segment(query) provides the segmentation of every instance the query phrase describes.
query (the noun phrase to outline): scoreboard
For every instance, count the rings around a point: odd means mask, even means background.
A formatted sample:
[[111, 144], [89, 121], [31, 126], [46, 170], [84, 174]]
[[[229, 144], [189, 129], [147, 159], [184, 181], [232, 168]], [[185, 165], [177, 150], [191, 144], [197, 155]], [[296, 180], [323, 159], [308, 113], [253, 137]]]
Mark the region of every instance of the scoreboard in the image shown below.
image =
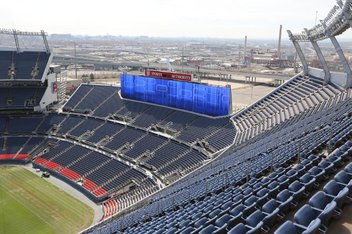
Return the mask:
[[157, 78], [169, 79], [173, 80], [177, 80], [191, 82], [193, 77], [192, 77], [193, 75], [192, 74], [178, 73], [173, 72], [169, 72], [154, 70], [146, 70], [145, 72], [145, 76]]
[[186, 110], [212, 116], [223, 116], [231, 113], [231, 87], [220, 87], [203, 84], [164, 79], [142, 76], [126, 74], [121, 74], [121, 95], [125, 98], [162, 105]]

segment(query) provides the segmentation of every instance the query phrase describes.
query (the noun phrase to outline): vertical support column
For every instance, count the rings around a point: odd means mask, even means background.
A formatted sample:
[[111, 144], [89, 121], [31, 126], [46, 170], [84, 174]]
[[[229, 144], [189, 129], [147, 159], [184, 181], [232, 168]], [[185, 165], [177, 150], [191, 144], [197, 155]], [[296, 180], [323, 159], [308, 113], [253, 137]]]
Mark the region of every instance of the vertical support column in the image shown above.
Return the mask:
[[344, 54], [342, 49], [339, 44], [336, 38], [337, 37], [331, 36], [330, 39], [335, 48], [336, 51], [338, 55], [343, 66], [344, 70], [345, 71], [347, 75], [347, 79], [345, 88], [351, 88], [352, 86], [352, 71]]
[[13, 30], [13, 34], [15, 42], [17, 53], [20, 53], [20, 47], [18, 37], [17, 32], [14, 28]]
[[291, 31], [289, 30], [287, 30], [287, 32], [291, 41], [292, 41], [294, 46], [301, 61], [303, 67], [303, 71], [304, 75], [308, 75], [308, 64], [303, 53], [301, 48], [299, 44], [295, 39]]
[[244, 55], [243, 64], [248, 65], [246, 63], [247, 49], [247, 36], [245, 36], [245, 40], [244, 51]]
[[307, 36], [311, 43], [314, 49], [315, 50], [321, 65], [323, 66], [323, 69], [325, 73], [324, 79], [325, 83], [329, 83], [331, 78], [331, 74], [324, 56], [317, 42], [313, 39], [311, 39], [309, 31], [306, 29], [304, 29], [307, 35]]
[[282, 33], [282, 25], [280, 25], [279, 34], [278, 49], [278, 58], [281, 64], [281, 47]]
[[48, 53], [49, 55], [50, 51], [50, 50], [46, 35], [44, 31], [45, 30], [41, 30], [41, 34], [43, 39], [47, 54]]

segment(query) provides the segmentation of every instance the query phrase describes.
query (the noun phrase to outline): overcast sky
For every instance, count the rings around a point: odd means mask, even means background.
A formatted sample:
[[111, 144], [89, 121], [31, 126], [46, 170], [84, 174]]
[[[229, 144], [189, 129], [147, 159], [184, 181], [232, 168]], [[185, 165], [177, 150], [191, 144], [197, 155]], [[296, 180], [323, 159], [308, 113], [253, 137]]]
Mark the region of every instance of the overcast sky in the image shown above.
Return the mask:
[[[57, 33], [67, 33], [85, 35], [113, 35], [136, 36], [142, 35], [172, 37], [207, 37], [230, 38], [242, 38], [246, 35], [250, 38], [278, 38], [279, 24], [283, 24], [284, 34], [286, 38], [286, 30], [290, 29], [294, 32], [300, 31], [305, 27], [314, 27], [316, 11], [318, 11], [318, 20], [325, 17], [336, 1], [332, 0], [102, 0], [98, 1], [68, 0], [51, 1], [45, 0], [4, 0], [0, 9], [0, 16], [1, 28], [14, 28], [22, 30], [38, 31], [42, 28], [50, 34]], [[352, 36], [350, 31], [345, 36]]]

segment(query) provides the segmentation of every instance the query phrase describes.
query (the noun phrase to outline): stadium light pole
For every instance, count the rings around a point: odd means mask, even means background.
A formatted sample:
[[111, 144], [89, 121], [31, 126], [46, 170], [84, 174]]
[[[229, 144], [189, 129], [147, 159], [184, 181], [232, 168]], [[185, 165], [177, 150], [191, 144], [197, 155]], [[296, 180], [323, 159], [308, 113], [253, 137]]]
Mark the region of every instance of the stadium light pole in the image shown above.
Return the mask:
[[76, 50], [76, 43], [74, 40], [74, 53], [75, 67], [75, 78], [77, 81], [77, 58], [76, 55], [77, 57]]
[[253, 84], [251, 87], [251, 101], [252, 103], [253, 95]]
[[316, 10], [315, 21], [315, 27], [317, 24], [318, 10], [317, 12]]

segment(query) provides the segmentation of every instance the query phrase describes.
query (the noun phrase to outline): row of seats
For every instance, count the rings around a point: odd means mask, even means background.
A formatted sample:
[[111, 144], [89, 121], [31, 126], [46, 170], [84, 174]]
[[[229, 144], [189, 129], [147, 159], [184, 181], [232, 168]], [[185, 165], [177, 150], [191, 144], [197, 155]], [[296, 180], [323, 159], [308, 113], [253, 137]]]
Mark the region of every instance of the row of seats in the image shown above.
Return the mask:
[[[308, 197], [310, 193], [314, 191], [327, 177], [331, 173], [335, 173], [329, 169], [329, 174], [324, 168], [335, 169], [337, 165], [329, 161], [336, 161], [336, 156], [333, 152], [328, 158], [322, 161], [316, 166], [310, 168], [306, 174], [299, 178], [299, 182], [296, 181], [288, 187], [288, 192], [284, 189], [280, 194], [287, 192], [282, 198], [289, 207], [296, 207], [302, 199], [302, 197]], [[314, 233], [320, 228], [323, 232], [327, 231], [325, 225], [329, 220], [333, 212], [336, 207], [336, 203], [324, 204], [324, 200], [318, 200], [322, 197], [314, 195], [308, 202], [316, 208], [312, 208], [306, 205], [299, 210], [294, 217], [296, 223], [297, 229], [295, 233]], [[336, 187], [329, 183], [324, 186], [324, 189], [330, 196], [337, 195]], [[344, 151], [345, 156], [343, 156], [345, 161], [349, 161], [351, 155], [347, 156], [347, 155], [352, 153], [352, 149], [348, 147], [352, 147], [351, 141], [344, 145], [351, 150]], [[265, 225], [266, 221], [265, 215], [257, 211], [257, 220], [261, 222]], [[242, 226], [234, 229], [234, 233], [246, 233], [238, 230], [243, 230]], [[314, 220], [309, 218], [313, 213], [316, 215], [314, 219], [319, 215], [320, 220]], [[269, 226], [268, 225], [260, 227], [263, 231]], [[278, 233], [289, 233], [288, 230], [283, 230]], [[289, 210], [285, 208], [285, 212], [280, 215], [286, 214]]]
[[[62, 137], [69, 137], [80, 141], [85, 144], [96, 146], [113, 154], [119, 152], [120, 156], [139, 164], [151, 166], [157, 169], [158, 173], [164, 177], [168, 177], [176, 172], [183, 173], [201, 165], [208, 157], [201, 153], [183, 144], [149, 132], [140, 129], [122, 125], [118, 123], [108, 122], [101, 119], [87, 118], [83, 116], [75, 115], [58, 114], [50, 113], [43, 119], [38, 117], [31, 124], [33, 127], [24, 127], [24, 130], [29, 129], [31, 133], [36, 130], [41, 133], [48, 133]], [[26, 118], [17, 118], [16, 121], [22, 124], [26, 122]], [[165, 166], [163, 162], [169, 162], [170, 166]], [[175, 148], [179, 148], [182, 150], [174, 151]], [[15, 130], [13, 133], [17, 133]], [[20, 125], [18, 128], [21, 129]]]
[[[321, 177], [320, 172], [326, 170], [323, 168], [330, 168], [334, 165], [329, 161], [335, 161], [333, 157], [344, 157], [344, 161], [350, 158], [342, 155], [349, 154], [348, 147], [351, 147], [351, 142], [349, 142], [339, 150], [344, 153], [338, 156], [333, 152], [325, 161], [321, 161], [321, 156], [316, 156], [312, 155], [302, 161], [299, 165], [286, 169], [281, 168], [261, 179], [253, 178], [240, 188], [236, 186], [227, 188], [219, 193], [208, 196], [202, 201], [196, 202], [175, 210], [167, 211], [165, 215], [155, 217], [148, 221], [143, 221], [136, 226], [128, 228], [124, 231], [128, 233], [165, 233], [170, 233], [176, 231], [183, 233], [221, 233], [225, 232], [234, 233], [260, 233], [264, 230], [268, 231], [275, 224], [277, 219], [281, 219], [301, 201], [302, 197], [312, 192], [321, 181]], [[189, 217], [185, 216], [186, 213]]]
[[243, 111], [234, 116], [234, 120], [238, 129], [238, 134], [237, 143], [241, 143], [274, 127], [292, 118], [297, 115], [312, 109], [312, 107], [316, 107], [327, 101], [341, 92], [341, 90], [338, 86], [331, 84], [323, 84], [323, 80], [310, 76], [297, 76], [286, 83], [278, 89], [273, 92]]
[[[225, 148], [233, 143], [234, 137], [236, 131], [232, 123], [226, 118], [213, 119], [200, 116], [190, 113], [163, 107], [145, 104], [121, 99], [118, 93], [119, 89], [116, 87], [96, 85], [90, 85], [82, 84], [65, 105], [63, 109], [66, 111], [71, 111], [81, 113], [90, 113], [90, 115], [104, 118], [108, 117], [114, 120], [127, 122], [138, 127], [175, 135], [180, 139], [190, 143], [194, 143], [199, 140], [203, 140], [214, 147], [216, 151]], [[222, 131], [223, 134], [227, 133], [225, 139], [221, 139], [217, 135], [213, 137], [209, 135], [222, 130], [226, 125], [226, 131]]]
[[[259, 171], [267, 171], [274, 162], [278, 168], [288, 160], [289, 164], [293, 162], [288, 159], [293, 159], [298, 157], [303, 157], [313, 150], [322, 145], [326, 144], [330, 140], [326, 136], [334, 136], [341, 131], [339, 130], [344, 126], [350, 129], [352, 125], [346, 125], [349, 120], [348, 115], [351, 111], [350, 98], [348, 94], [333, 104], [328, 106], [324, 109], [316, 111], [304, 116], [291, 126], [284, 127], [275, 132], [270, 133], [256, 142], [258, 150], [252, 151], [253, 143], [249, 142], [227, 157], [216, 161], [210, 166], [198, 171], [192, 175], [173, 186], [164, 190], [150, 198], [152, 202], [148, 205], [140, 208], [135, 212], [124, 214], [124, 218], [113, 219], [97, 228], [100, 232], [104, 233], [104, 230], [122, 230], [119, 228], [128, 228], [140, 223], [136, 226], [141, 226], [141, 221], [162, 215], [164, 213], [186, 206], [202, 199], [208, 195], [222, 190], [226, 184], [233, 183], [241, 183], [248, 175], [253, 176], [258, 175]], [[299, 183], [307, 183], [307, 187], [309, 187], [310, 176], [306, 175]], [[155, 227], [151, 222], [145, 222], [149, 227]], [[314, 173], [317, 169], [313, 168], [310, 173]], [[263, 153], [259, 153], [261, 148], [263, 148]], [[280, 195], [285, 198], [284, 194]]]
[[8, 160], [6, 161], [13, 160], [13, 162], [20, 160], [18, 161], [21, 161], [28, 162], [30, 159], [33, 151], [39, 146], [43, 143], [44, 139], [43, 137], [0, 137], [0, 161], [3, 160]]
[[[247, 171], [256, 171], [257, 168], [265, 168], [266, 163], [263, 162], [262, 157], [267, 159], [269, 164], [273, 164], [273, 162], [285, 160], [285, 158], [294, 156], [299, 154], [304, 155], [310, 151], [311, 149], [324, 143], [327, 135], [333, 136], [341, 131], [339, 130], [349, 122], [349, 117], [344, 114], [352, 112], [350, 98], [338, 105], [323, 112], [314, 114], [300, 123], [294, 124], [287, 129], [281, 130], [270, 136], [258, 139], [255, 143], [249, 142], [248, 146], [242, 148], [229, 155], [211, 163], [211, 167], [206, 167], [194, 173], [186, 179], [181, 181], [175, 185], [170, 187], [166, 190], [159, 193], [154, 200], [158, 201], [171, 196], [177, 196], [177, 194], [183, 194], [185, 190], [192, 188], [193, 190], [198, 187], [202, 187], [202, 181], [207, 180], [206, 178], [217, 176], [221, 178], [221, 175], [232, 168], [239, 166], [242, 172], [243, 164], [250, 158], [253, 158], [248, 165], [254, 165]], [[253, 157], [257, 154], [258, 163], [257, 164]], [[334, 120], [332, 126], [327, 127], [332, 120]], [[306, 136], [302, 139], [299, 138], [302, 134]], [[262, 152], [271, 152], [272, 153], [259, 154]], [[223, 182], [220, 181], [214, 184], [220, 184]], [[177, 197], [172, 198], [177, 200]], [[349, 124], [347, 128], [350, 129]], [[316, 128], [320, 126], [323, 128]], [[292, 141], [293, 138], [297, 140]], [[344, 104], [350, 104], [347, 106]]]
[[150, 179], [140, 172], [123, 163], [104, 155], [86, 148], [63, 141], [59, 141], [57, 142], [49, 142], [47, 148], [46, 153], [35, 161], [39, 163], [41, 166], [62, 174], [61, 171], [65, 169], [64, 174], [65, 176], [68, 170], [74, 174], [78, 174], [78, 178], [68, 177], [77, 182], [82, 179], [87, 179], [96, 185], [88, 188], [93, 194], [98, 188], [103, 188], [107, 194], [118, 191], [126, 186], [133, 181], [134, 186], [137, 187], [141, 184], [149, 182], [151, 186], [155, 185]]
[[[6, 132], [10, 134], [15, 134], [28, 133], [32, 134], [39, 133], [50, 134], [62, 137], [69, 137], [80, 141], [85, 144], [96, 146], [113, 154], [117, 152], [123, 157], [136, 163], [155, 168], [161, 176], [165, 178], [172, 176], [173, 180], [201, 165], [209, 158], [205, 155], [177, 141], [170, 140], [166, 138], [144, 130], [95, 118], [89, 118], [78, 115], [60, 114], [50, 113], [45, 116], [12, 117], [0, 118], [0, 131]], [[221, 142], [227, 141], [227, 144], [231, 144], [235, 135], [231, 124], [227, 124], [227, 128], [222, 131], [215, 131], [207, 137], [210, 141], [223, 147], [217, 147], [218, 151], [227, 146]], [[201, 127], [209, 121], [202, 116], [202, 125], [195, 123], [192, 132], [201, 131]], [[232, 132], [228, 136], [222, 137], [222, 133]], [[210, 131], [214, 130], [214, 127], [209, 127]], [[182, 150], [173, 150], [178, 147]], [[223, 120], [223, 125], [228, 121]], [[198, 145], [198, 147], [204, 147], [204, 145]], [[175, 173], [179, 174], [175, 178]], [[164, 162], [168, 162], [167, 166]]]
[[[323, 189], [317, 192], [309, 199], [308, 203], [301, 207], [294, 215], [294, 223], [290, 220], [287, 221], [279, 227], [275, 233], [277, 234], [306, 232], [307, 233], [314, 233], [319, 230], [325, 233], [327, 230], [332, 218], [339, 218], [345, 205], [352, 203], [351, 191], [352, 185], [352, 163], [349, 163], [344, 169], [339, 171], [323, 188]], [[340, 155], [336, 154], [331, 156], [332, 159], [328, 158], [325, 167], [328, 170], [323, 170], [317, 174], [317, 177], [322, 176], [327, 176], [335, 173], [334, 171], [342, 164], [341, 161], [350, 161], [352, 154], [352, 142], [350, 141], [343, 146], [346, 147], [346, 151]], [[335, 164], [328, 162], [333, 160]]]
[[50, 54], [45, 52], [41, 52], [27, 51], [19, 53], [15, 51], [0, 51], [0, 80], [6, 79], [19, 80], [40, 80], [42, 77], [49, 60]]
[[[133, 143], [130, 149], [140, 153], [133, 157], [137, 158], [144, 154], [147, 150], [152, 150], [149, 143], [151, 139], [156, 139], [155, 149], [168, 142], [166, 138], [140, 130], [124, 126], [124, 125], [93, 118], [88, 118], [72, 115], [50, 113], [44, 116], [41, 115], [24, 117], [16, 116], [1, 118], [0, 121], [1, 126], [0, 130], [9, 134], [34, 134], [36, 133], [56, 135], [60, 137], [68, 137], [73, 138], [87, 144], [94, 145], [111, 133], [111, 138], [109, 142], [100, 146], [113, 152], [113, 151], [126, 143]], [[103, 181], [97, 181], [101, 177], [94, 174], [90, 177], [87, 173], [95, 169], [99, 165], [106, 163], [100, 160], [99, 153], [93, 152], [79, 146], [73, 146], [62, 141], [60, 144], [53, 148], [42, 157], [46, 161], [39, 163], [43, 166], [60, 173], [72, 180], [76, 181], [84, 175], [91, 181], [97, 184], [103, 185], [103, 187], [108, 192], [122, 186], [128, 185], [128, 180], [120, 180], [126, 176], [121, 176], [113, 180], [107, 179]], [[172, 175], [176, 171], [183, 171], [192, 170], [201, 164], [207, 157], [187, 146], [183, 146], [184, 153], [188, 152], [184, 158], [177, 156], [176, 160], [172, 159], [169, 166], [160, 168], [164, 176]], [[142, 174], [131, 171], [123, 175], [140, 178], [141, 183], [147, 185], [142, 190], [138, 190], [138, 194], [132, 191], [124, 197], [129, 197], [125, 204], [144, 198], [144, 194], [150, 194], [156, 191], [157, 187], [153, 181], [147, 181], [140, 176]], [[158, 153], [154, 155], [161, 159], [166, 160], [170, 157], [172, 148], [167, 148], [163, 154]], [[103, 166], [97, 173], [100, 175], [106, 172], [110, 173], [117, 170], [112, 170], [107, 166]], [[141, 135], [135, 136], [130, 139], [127, 131], [141, 133]], [[125, 152], [127, 158], [130, 155], [128, 150]], [[171, 143], [175, 145], [183, 145], [172, 141]], [[159, 167], [156, 160], [154, 165]], [[106, 174], [106, 179], [110, 176]]]
[[[75, 139], [79, 139], [84, 143], [92, 145], [97, 145], [103, 149], [112, 153], [119, 152], [121, 156], [125, 157], [129, 160], [145, 165], [154, 166], [162, 176], [166, 177], [178, 171], [183, 172], [201, 165], [203, 161], [207, 159], [205, 155], [187, 146], [175, 141], [171, 141], [166, 138], [135, 128], [103, 121], [103, 120], [90, 118], [86, 119], [79, 116], [68, 116], [59, 126], [53, 134], [61, 136], [69, 136]], [[163, 162], [170, 162], [170, 166], [165, 166]], [[181, 150], [175, 151], [174, 148], [180, 148]], [[193, 153], [188, 153], [189, 150]]]
[[[188, 205], [175, 212], [174, 210], [166, 211], [167, 216], [162, 216], [168, 220], [157, 218], [158, 223], [163, 223], [166, 228], [172, 228], [168, 231], [173, 231], [177, 230], [186, 232], [198, 230], [198, 232], [208, 224], [210, 224], [217, 227], [217, 229], [222, 228], [226, 228], [226, 223], [231, 223], [232, 226], [241, 219], [238, 219], [243, 215], [235, 213], [241, 211], [238, 206], [244, 201], [241, 207], [247, 206], [245, 213], [250, 214], [254, 207], [250, 202], [252, 203], [251, 194], [256, 194], [250, 186], [242, 189], [235, 189], [235, 187], [230, 187], [223, 192], [217, 195], [215, 194], [209, 197], [206, 197], [203, 202], [197, 202], [192, 205]], [[148, 233], [148, 230], [142, 228], [149, 227], [149, 232], [155, 231], [160, 227], [154, 223], [146, 222], [144, 226], [141, 222], [137, 227], [126, 230], [128, 232], [142, 232], [142, 230]], [[183, 215], [177, 215], [180, 213], [186, 213], [192, 217], [188, 218]], [[186, 223], [182, 223], [182, 220], [190, 220]], [[256, 192], [260, 188], [255, 186]], [[194, 221], [192, 225], [194, 227], [190, 227], [192, 221]], [[269, 185], [270, 180], [265, 182]], [[173, 224], [173, 226], [169, 226], [168, 223]], [[239, 218], [235, 218], [235, 215]]]
[[33, 109], [33, 107], [38, 106], [44, 94], [46, 87], [42, 86], [40, 87], [18, 87], [6, 88], [0, 87], [0, 109], [22, 109], [29, 108]]

